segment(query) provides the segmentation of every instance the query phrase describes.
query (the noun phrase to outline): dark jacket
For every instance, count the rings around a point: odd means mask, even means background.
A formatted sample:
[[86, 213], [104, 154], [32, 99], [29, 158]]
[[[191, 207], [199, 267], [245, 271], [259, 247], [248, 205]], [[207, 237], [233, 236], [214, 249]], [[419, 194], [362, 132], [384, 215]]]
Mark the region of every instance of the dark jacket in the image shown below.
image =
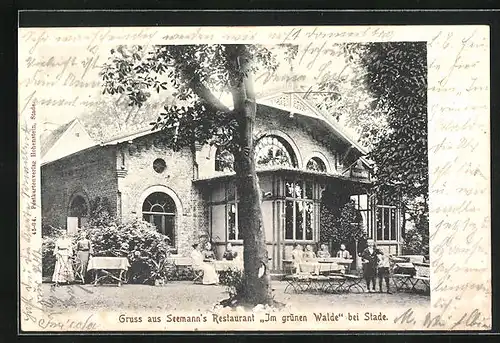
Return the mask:
[[362, 261], [367, 263], [363, 263], [363, 271], [365, 276], [375, 276], [376, 270], [377, 260], [376, 249], [373, 249], [373, 251], [371, 254], [368, 248], [366, 248], [362, 253], [361, 255]]

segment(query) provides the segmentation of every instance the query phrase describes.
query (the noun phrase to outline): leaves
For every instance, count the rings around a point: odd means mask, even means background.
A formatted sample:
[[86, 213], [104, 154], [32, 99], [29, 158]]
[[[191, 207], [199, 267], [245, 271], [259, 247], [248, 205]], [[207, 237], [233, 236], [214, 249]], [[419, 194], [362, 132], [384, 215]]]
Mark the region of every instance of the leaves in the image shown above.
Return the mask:
[[320, 239], [322, 242], [347, 243], [353, 243], [365, 238], [365, 234], [361, 222], [361, 217], [356, 209], [356, 205], [354, 201], [349, 201], [340, 208], [340, 213], [338, 214], [328, 206], [322, 205], [321, 210], [320, 235]]

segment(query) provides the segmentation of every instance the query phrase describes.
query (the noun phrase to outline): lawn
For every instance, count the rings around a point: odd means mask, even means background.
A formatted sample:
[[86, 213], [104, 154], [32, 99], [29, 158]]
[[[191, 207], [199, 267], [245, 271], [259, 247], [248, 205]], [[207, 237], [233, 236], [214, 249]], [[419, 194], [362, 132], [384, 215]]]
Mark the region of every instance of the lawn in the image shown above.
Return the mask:
[[[213, 286], [201, 285], [186, 281], [175, 281], [160, 287], [141, 285], [106, 286], [76, 285], [53, 287], [49, 284], [42, 285], [45, 306], [49, 311], [58, 312], [81, 310], [153, 310], [163, 311], [182, 310], [186, 311], [209, 310], [219, 301], [228, 297], [225, 286]], [[280, 281], [273, 281], [274, 296], [277, 301], [285, 303], [298, 310], [327, 309], [352, 306], [353, 307], [415, 307], [430, 306], [430, 296], [411, 293], [396, 293], [392, 294], [380, 293], [349, 293], [343, 294], [283, 293], [287, 283]]]

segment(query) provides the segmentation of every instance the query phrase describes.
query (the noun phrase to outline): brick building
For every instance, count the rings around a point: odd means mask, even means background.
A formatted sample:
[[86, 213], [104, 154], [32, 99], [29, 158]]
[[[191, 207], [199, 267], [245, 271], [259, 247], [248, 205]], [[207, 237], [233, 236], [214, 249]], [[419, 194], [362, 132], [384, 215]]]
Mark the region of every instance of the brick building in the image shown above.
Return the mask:
[[[236, 193], [230, 155], [222, 149], [208, 146], [198, 146], [175, 152], [167, 148], [160, 132], [144, 131], [83, 148], [59, 158], [42, 162], [42, 211], [44, 223], [73, 230], [85, 224], [91, 201], [97, 197], [107, 198], [116, 216], [125, 220], [136, 217], [152, 222], [162, 232], [170, 237], [179, 254], [188, 254], [192, 243], [208, 236], [215, 244], [217, 252], [221, 257], [226, 242], [232, 242], [236, 249], [242, 248], [238, 230], [238, 200], [241, 195]], [[355, 199], [366, 234], [385, 250], [393, 254], [401, 253], [401, 215], [396, 203], [376, 203], [371, 193], [371, 164], [362, 156], [367, 152], [336, 125], [326, 120], [320, 111], [303, 99], [293, 94], [278, 93], [258, 101], [256, 126], [256, 160], [261, 188], [264, 196], [262, 205], [267, 244], [274, 271], [281, 269], [283, 259], [288, 258], [294, 242], [316, 245], [320, 239], [320, 207], [322, 196], [326, 191], [341, 204], [351, 199]], [[63, 139], [74, 139], [69, 135], [61, 134]]]

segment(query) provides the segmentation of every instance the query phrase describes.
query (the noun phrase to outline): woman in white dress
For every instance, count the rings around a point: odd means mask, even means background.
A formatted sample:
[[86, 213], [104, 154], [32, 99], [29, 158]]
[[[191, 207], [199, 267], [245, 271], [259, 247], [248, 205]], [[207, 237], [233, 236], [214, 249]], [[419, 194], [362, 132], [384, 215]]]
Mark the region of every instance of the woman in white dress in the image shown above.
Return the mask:
[[52, 280], [56, 286], [62, 283], [67, 283], [71, 282], [75, 280], [73, 268], [72, 263], [72, 259], [73, 253], [72, 244], [70, 239], [67, 235], [67, 231], [63, 231], [61, 237], [56, 241], [54, 251], [53, 253], [56, 257], [56, 261], [53, 275]]
[[291, 255], [293, 263], [293, 268], [294, 266], [295, 271], [299, 271], [299, 266], [300, 264], [303, 260], [303, 255], [304, 255], [301, 244], [295, 243], [294, 248], [292, 251]]
[[219, 281], [218, 275], [213, 265], [204, 261], [205, 257], [203, 253], [200, 250], [200, 244], [194, 244], [192, 249], [191, 256], [193, 264], [193, 268], [196, 270], [203, 270], [203, 279], [202, 283], [205, 285], [213, 285], [218, 283]]

